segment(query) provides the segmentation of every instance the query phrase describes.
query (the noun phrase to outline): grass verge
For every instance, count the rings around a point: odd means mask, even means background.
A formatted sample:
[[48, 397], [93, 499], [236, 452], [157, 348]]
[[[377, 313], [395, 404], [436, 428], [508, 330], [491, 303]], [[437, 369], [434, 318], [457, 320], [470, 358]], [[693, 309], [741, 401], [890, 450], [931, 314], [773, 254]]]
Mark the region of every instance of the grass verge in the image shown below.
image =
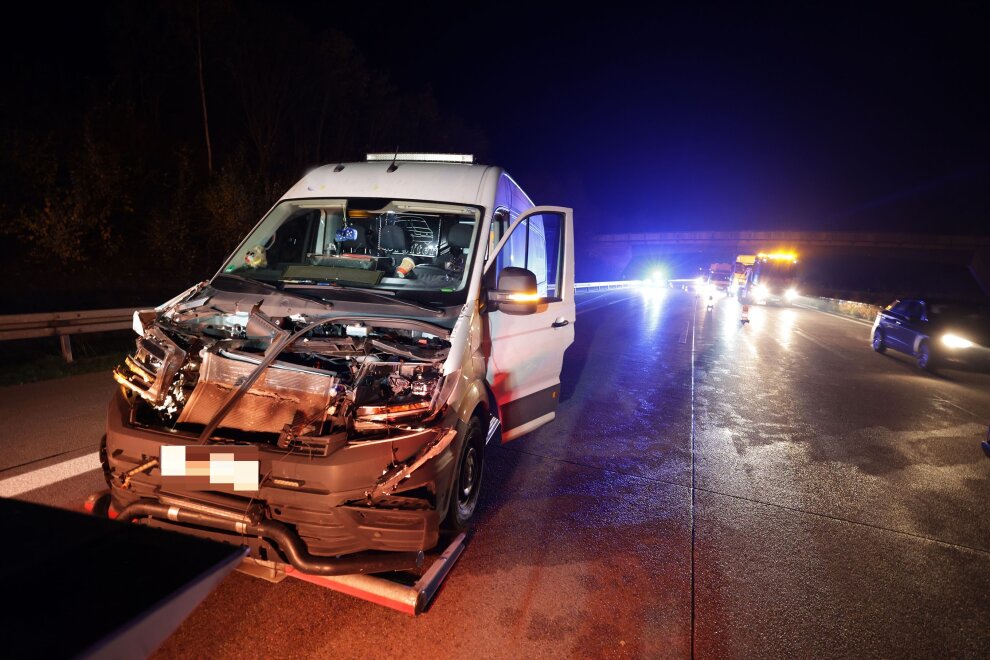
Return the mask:
[[134, 346], [134, 333], [129, 330], [72, 336], [73, 363], [66, 363], [60, 354], [58, 338], [52, 337], [0, 342], [0, 386], [13, 385], [52, 379], [92, 372], [105, 371], [109, 380], [110, 372]]

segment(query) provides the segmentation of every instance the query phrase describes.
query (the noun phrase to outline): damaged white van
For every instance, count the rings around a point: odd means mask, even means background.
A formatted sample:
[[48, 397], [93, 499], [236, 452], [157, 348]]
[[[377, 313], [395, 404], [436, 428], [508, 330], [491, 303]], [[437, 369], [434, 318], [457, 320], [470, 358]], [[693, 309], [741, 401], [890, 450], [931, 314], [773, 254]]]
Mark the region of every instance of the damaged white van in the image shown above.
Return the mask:
[[135, 313], [136, 349], [113, 373], [120, 387], [110, 403], [102, 463], [110, 489], [110, 516], [248, 546], [254, 559], [292, 564], [297, 571], [321, 575], [380, 572], [415, 567], [437, 542], [441, 526], [462, 530], [474, 514], [482, 485], [486, 444], [509, 441], [554, 419], [564, 352], [573, 341], [575, 315], [572, 211], [557, 207], [537, 207], [502, 169], [473, 163], [471, 157], [392, 154], [318, 168], [282, 196], [214, 277], [158, 308]]

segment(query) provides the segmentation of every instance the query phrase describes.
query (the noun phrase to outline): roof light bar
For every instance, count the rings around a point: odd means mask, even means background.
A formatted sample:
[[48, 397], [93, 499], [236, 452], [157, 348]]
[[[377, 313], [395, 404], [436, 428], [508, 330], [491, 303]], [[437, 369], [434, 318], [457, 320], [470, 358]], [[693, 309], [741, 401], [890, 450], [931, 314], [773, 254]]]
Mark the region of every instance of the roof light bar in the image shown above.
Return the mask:
[[394, 161], [415, 162], [434, 162], [461, 163], [474, 164], [474, 154], [443, 154], [421, 153], [368, 153], [366, 157], [367, 162], [381, 161], [390, 162]]

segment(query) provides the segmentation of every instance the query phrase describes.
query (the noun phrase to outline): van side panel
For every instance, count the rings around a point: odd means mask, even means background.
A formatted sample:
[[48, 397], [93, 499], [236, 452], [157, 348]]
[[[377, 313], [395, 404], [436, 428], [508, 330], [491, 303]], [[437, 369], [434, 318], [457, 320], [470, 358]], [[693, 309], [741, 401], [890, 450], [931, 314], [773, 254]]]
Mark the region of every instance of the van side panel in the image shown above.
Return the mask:
[[512, 203], [508, 206], [517, 214], [521, 214], [531, 208], [535, 205], [532, 200], [510, 176], [506, 174], [505, 177], [509, 180], [512, 198]]
[[503, 173], [499, 179], [498, 187], [496, 195], [495, 208], [502, 207], [512, 209], [512, 191], [513, 183], [508, 175]]

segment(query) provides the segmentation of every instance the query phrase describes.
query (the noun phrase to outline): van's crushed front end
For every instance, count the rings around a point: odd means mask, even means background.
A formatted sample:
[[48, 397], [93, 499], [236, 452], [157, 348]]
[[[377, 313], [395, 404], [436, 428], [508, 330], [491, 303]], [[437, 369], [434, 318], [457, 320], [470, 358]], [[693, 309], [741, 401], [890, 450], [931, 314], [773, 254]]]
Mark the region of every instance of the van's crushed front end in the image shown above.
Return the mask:
[[396, 570], [417, 566], [424, 550], [435, 546], [457, 455], [458, 419], [448, 404], [458, 377], [442, 375], [450, 349], [450, 334], [444, 328], [413, 320], [324, 313], [271, 315], [195, 291], [178, 302], [136, 315], [137, 348], [113, 374], [121, 387], [110, 403], [103, 466], [111, 492], [111, 516], [248, 546], [256, 559], [290, 563], [302, 572], [325, 575]]

